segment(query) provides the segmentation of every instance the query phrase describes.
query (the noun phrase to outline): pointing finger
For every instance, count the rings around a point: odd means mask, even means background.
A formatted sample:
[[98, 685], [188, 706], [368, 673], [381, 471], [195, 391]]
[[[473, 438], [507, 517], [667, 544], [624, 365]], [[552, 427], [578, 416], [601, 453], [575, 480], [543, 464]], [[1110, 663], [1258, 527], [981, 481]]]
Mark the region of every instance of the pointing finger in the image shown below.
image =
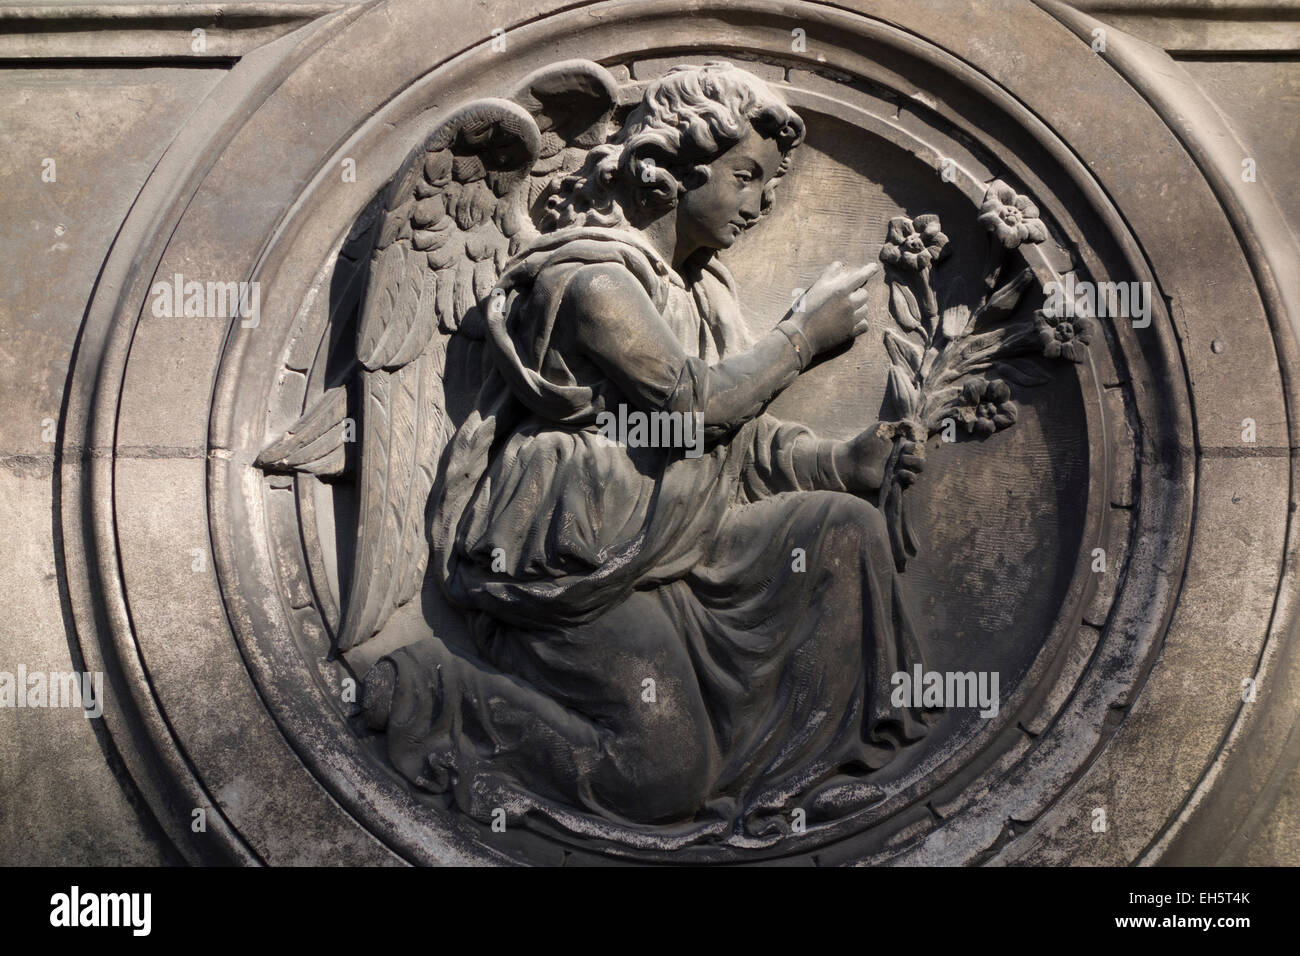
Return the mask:
[[878, 264], [874, 263], [869, 263], [852, 270], [851, 270], [846, 278], [853, 283], [855, 289], [862, 286], [874, 276], [879, 270]]

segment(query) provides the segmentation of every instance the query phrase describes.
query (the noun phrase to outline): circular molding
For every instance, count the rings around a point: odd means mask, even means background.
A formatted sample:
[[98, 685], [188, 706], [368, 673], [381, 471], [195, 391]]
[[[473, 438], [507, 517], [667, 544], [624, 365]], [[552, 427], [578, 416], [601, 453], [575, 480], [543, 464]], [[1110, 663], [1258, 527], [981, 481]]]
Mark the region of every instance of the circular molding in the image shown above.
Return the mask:
[[[319, 557], [292, 547], [314, 523], [314, 497], [264, 479], [251, 463], [269, 434], [295, 418], [324, 368], [328, 294], [338, 251], [433, 111], [507, 89], [538, 65], [575, 54], [640, 73], [663, 59], [722, 54], [776, 70], [793, 105], [890, 138], [921, 164], [958, 156], [959, 188], [976, 206], [988, 180], [1005, 174], [1024, 184], [1070, 247], [1031, 263], [1043, 280], [1071, 261], [1093, 277], [1147, 280], [1163, 293], [1149, 328], [1110, 327], [1110, 351], [1079, 376], [1089, 446], [1088, 511], [1079, 539], [1121, 557], [1100, 580], [1079, 560], [1052, 630], [1002, 718], [954, 752], [937, 754], [923, 780], [892, 795], [869, 826], [780, 852], [831, 862], [982, 862], [992, 859], [1133, 861], [1160, 839], [1215, 754], [1189, 754], [1115, 836], [1091, 834], [1085, 819], [1098, 798], [1120, 808], [1151, 769], [1140, 766], [1142, 743], [1195, 723], [1218, 745], [1236, 710], [1187, 698], [1170, 710], [1170, 691], [1198, 666], [1233, 675], [1259, 657], [1269, 630], [1248, 613], [1274, 600], [1281, 582], [1244, 553], [1240, 570], [1252, 573], [1251, 607], [1231, 620], [1230, 654], [1206, 619], [1231, 596], [1205, 572], [1223, 554], [1213, 536], [1224, 490], [1248, 472], [1263, 521], [1251, 541], [1284, 543], [1266, 524], [1286, 512], [1291, 482], [1285, 455], [1223, 455], [1238, 416], [1220, 408], [1227, 398], [1259, 408], [1257, 452], [1287, 445], [1278, 364], [1248, 381], [1206, 372], [1202, 328], [1232, 308], [1241, 325], [1217, 335], [1231, 356], [1274, 337], [1246, 256], [1220, 255], [1215, 283], [1198, 285], [1166, 231], [1172, 203], [1131, 186], [1174, 168], [1196, 178], [1172, 211], [1232, 240], [1222, 205], [1182, 147], [1107, 159], [1112, 129], [1071, 113], [1070, 95], [1054, 94], [1013, 56], [1020, 42], [987, 12], [935, 19], [927, 4], [881, 4], [870, 13], [813, 3], [614, 2], [556, 11], [513, 26], [505, 3], [487, 4], [484, 24], [499, 10], [511, 53], [484, 79], [487, 32], [472, 24], [425, 24], [419, 4], [394, 2], [333, 17], [260, 76], [236, 77], [214, 148], [179, 156], [153, 179], [105, 269], [122, 280], [99, 285], [79, 352], [63, 458], [65, 547], [79, 635], [88, 662], [103, 661], [116, 699], [108, 724], [154, 812], [190, 858], [269, 862], [562, 862], [583, 848], [523, 837], [493, 844], [435, 817], [347, 723], [340, 702], [347, 663], [329, 657], [330, 575]], [[179, 272], [259, 281], [264, 291], [257, 328], [213, 321], [178, 327], [147, 313], [153, 281]], [[1063, 63], [1101, 89], [1118, 89], [1111, 126], [1169, 132], [1145, 101], [1044, 10], [1023, 4], [1036, 58]], [[190, 807], [212, 808], [206, 834], [188, 830]], [[356, 183], [337, 175], [342, 159], [356, 158]], [[808, 52], [791, 50], [793, 29], [807, 31]], [[344, 90], [331, 79], [364, 76]], [[289, 122], [310, 109], [312, 124]]]

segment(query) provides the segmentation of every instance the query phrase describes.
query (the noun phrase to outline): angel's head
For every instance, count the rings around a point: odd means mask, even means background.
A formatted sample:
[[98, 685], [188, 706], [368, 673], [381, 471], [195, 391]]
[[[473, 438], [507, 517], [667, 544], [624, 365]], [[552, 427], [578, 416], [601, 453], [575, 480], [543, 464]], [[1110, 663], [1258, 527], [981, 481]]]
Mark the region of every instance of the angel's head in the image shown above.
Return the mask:
[[701, 66], [679, 66], [651, 84], [610, 143], [593, 148], [581, 170], [565, 182], [560, 194], [552, 198], [544, 223], [547, 229], [576, 225], [642, 225], [672, 214], [680, 245], [713, 250], [725, 248], [772, 207], [775, 187], [789, 166], [791, 152], [803, 140], [804, 123], [764, 81], [727, 62], [711, 62]]

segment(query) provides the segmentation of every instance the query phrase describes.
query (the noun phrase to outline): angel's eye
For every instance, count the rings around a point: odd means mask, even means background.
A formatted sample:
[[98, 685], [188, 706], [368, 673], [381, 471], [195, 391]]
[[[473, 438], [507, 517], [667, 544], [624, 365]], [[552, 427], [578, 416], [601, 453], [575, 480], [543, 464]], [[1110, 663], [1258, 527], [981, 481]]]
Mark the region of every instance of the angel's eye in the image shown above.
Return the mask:
[[742, 183], [748, 183], [754, 179], [752, 174], [743, 170], [737, 170], [735, 173], [737, 180]]

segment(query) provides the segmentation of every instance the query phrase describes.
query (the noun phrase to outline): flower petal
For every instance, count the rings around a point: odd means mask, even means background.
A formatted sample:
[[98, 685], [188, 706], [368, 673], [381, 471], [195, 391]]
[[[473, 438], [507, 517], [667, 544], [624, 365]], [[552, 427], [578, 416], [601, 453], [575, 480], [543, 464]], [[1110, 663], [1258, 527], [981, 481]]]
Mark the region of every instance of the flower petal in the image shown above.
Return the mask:
[[914, 233], [913, 225], [911, 220], [905, 217], [895, 217], [890, 220], [888, 232], [888, 241], [895, 243], [901, 243], [905, 241], [907, 237]]
[[1015, 199], [1013, 204], [1021, 213], [1024, 218], [1031, 219], [1038, 219], [1040, 216], [1040, 212], [1037, 206], [1026, 196], [1018, 195]]
[[1037, 217], [1024, 222], [1028, 232], [1027, 239], [1029, 242], [1037, 244], [1046, 241], [1047, 237], [1047, 232], [1043, 223]]
[[1010, 397], [1010, 388], [1006, 383], [1000, 380], [994, 380], [989, 383], [985, 393], [989, 401], [996, 403], [1002, 403], [1007, 401]]
[[984, 202], [988, 203], [991, 198], [995, 200], [1001, 205], [1009, 205], [1013, 203], [1016, 197], [1014, 189], [1004, 182], [1000, 180], [996, 180], [989, 187], [985, 195]]

